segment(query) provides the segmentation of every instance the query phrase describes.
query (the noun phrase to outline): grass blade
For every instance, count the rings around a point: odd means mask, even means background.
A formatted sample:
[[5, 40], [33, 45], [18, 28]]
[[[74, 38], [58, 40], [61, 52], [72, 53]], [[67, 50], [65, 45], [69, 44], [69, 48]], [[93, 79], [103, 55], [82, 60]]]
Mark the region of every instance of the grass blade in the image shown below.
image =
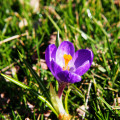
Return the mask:
[[81, 97], [84, 99], [85, 102], [85, 97], [82, 93], [81, 90], [77, 88], [74, 84], [72, 84], [70, 85], [71, 89], [72, 89]]
[[35, 78], [39, 85], [40, 90], [42, 91], [47, 98], [49, 101], [50, 99], [50, 97], [44, 84], [43, 81], [42, 82], [39, 76], [38, 76], [36, 72], [32, 69], [31, 65], [24, 59], [20, 52], [19, 51], [20, 59], [21, 57], [23, 61], [30, 71], [34, 78]]
[[23, 88], [31, 92], [32, 93], [39, 99], [43, 102], [47, 104], [46, 105], [56, 114], [57, 117], [58, 115], [58, 114], [52, 106], [50, 102], [46, 100], [43, 96], [39, 95], [39, 93], [38, 93], [34, 90], [32, 89], [28, 86], [27, 86], [21, 82], [8, 76], [1, 73], [2, 76], [10, 81], [14, 83], [22, 88]]
[[47, 16], [54, 26], [57, 30], [58, 31], [59, 31], [61, 35], [62, 33], [62, 32], [58, 25], [57, 25], [50, 15], [45, 11], [46, 16]]
[[68, 107], [68, 97], [71, 90], [69, 87], [67, 93], [66, 91], [65, 102], [65, 110], [67, 113], [68, 114], [69, 114]]
[[96, 43], [96, 41], [89, 36], [79, 29], [74, 27], [70, 25], [69, 26], [74, 30], [75, 30], [81, 34], [84, 34], [87, 38], [88, 39], [93, 43]]
[[111, 110], [112, 110], [111, 106], [101, 97], [98, 97], [99, 100], [103, 103]]
[[59, 34], [59, 30], [57, 33], [56, 42], [57, 43], [55, 43], [57, 47], [60, 45]]

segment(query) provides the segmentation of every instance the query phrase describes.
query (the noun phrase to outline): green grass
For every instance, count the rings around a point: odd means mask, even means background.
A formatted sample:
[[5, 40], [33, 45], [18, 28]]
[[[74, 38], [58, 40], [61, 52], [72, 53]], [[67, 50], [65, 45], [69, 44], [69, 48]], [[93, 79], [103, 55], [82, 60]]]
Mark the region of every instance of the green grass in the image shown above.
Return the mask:
[[[45, 114], [50, 113], [48, 118], [53, 119], [57, 119], [55, 112], [50, 112], [49, 113], [50, 109], [49, 105], [39, 99], [34, 93], [24, 89], [24, 87], [18, 87], [23, 84], [36, 91], [38, 95], [49, 99], [49, 87], [51, 82], [57, 91], [58, 89], [58, 84], [57, 82], [49, 70], [45, 68], [45, 63], [39, 61], [44, 60], [45, 50], [50, 43], [56, 43], [58, 46], [59, 42], [50, 38], [57, 36], [58, 41], [58, 36], [57, 32], [59, 31], [59, 36], [62, 41], [67, 40], [71, 41], [75, 45], [75, 50], [88, 48], [93, 50], [94, 56], [93, 64], [90, 69], [86, 74], [82, 76], [82, 81], [73, 85], [68, 88], [66, 87], [64, 91], [63, 97], [63, 101], [65, 108], [69, 113], [77, 118], [83, 118], [78, 112], [78, 108], [80, 108], [83, 104], [86, 108], [85, 113], [85, 119], [104, 120], [116, 120], [120, 119], [120, 86], [120, 40], [120, 4], [115, 4], [114, 0], [108, 0], [110, 1], [102, 0], [87, 0], [89, 1], [83, 0], [70, 0], [67, 2], [63, 1], [46, 0], [46, 2], [43, 0], [39, 2], [39, 9], [35, 12], [30, 4], [29, 0], [24, 0], [21, 2], [19, 2], [23, 0], [5, 0], [0, 2], [0, 72], [7, 75], [11, 76], [13, 79], [17, 79], [19, 81], [18, 86], [11, 82], [5, 81], [7, 80], [0, 75], [0, 118], [5, 119], [21, 119], [29, 118], [34, 120], [38, 119], [42, 120], [45, 119]], [[24, 19], [27, 21], [27, 25], [22, 28], [19, 27], [20, 21]], [[19, 51], [24, 57], [23, 61], [19, 55]], [[19, 35], [14, 39], [10, 38], [16, 35]], [[10, 39], [10, 41], [5, 42], [6, 39]], [[31, 71], [33, 67], [35, 71]], [[47, 91], [45, 95], [43, 91]], [[22, 37], [21, 35], [25, 33]], [[12, 71], [15, 69], [17, 71]], [[32, 107], [28, 104], [30, 103]], [[31, 66], [29, 69], [29, 65]]]

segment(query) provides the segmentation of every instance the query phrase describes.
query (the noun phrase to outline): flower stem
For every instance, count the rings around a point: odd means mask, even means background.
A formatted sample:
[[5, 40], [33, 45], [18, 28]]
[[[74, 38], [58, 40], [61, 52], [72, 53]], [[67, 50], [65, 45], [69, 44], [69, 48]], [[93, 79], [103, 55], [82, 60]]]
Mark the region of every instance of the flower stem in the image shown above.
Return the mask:
[[58, 95], [59, 98], [62, 99], [62, 94], [64, 89], [67, 84], [68, 83], [63, 82], [59, 82]]

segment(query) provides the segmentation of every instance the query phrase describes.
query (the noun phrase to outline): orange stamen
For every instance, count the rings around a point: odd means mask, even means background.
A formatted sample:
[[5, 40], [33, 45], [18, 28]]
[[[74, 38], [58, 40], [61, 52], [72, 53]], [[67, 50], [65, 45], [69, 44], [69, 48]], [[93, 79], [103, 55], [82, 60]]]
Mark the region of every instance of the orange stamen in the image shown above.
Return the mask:
[[68, 62], [69, 64], [69, 62], [72, 58], [72, 56], [70, 55], [64, 54], [64, 57], [63, 55], [65, 62], [65, 67], [63, 67], [63, 70], [69, 70]]

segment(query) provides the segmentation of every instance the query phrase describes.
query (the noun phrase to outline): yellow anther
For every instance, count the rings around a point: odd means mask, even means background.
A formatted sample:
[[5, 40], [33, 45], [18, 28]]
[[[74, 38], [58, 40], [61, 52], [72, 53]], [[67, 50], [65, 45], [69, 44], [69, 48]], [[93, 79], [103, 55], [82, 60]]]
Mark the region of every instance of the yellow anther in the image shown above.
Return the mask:
[[69, 71], [69, 66], [68, 65], [69, 61], [73, 58], [72, 57], [71, 55], [64, 54], [64, 57], [63, 55], [65, 62], [65, 67], [63, 67], [63, 71], [64, 70], [68, 69]]

